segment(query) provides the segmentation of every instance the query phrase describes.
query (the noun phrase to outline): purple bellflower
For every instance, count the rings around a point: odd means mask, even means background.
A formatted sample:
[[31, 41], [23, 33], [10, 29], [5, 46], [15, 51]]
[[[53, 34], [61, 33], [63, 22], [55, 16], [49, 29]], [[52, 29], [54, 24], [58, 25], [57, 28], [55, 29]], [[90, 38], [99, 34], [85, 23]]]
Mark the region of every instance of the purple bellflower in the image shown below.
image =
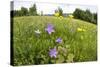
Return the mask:
[[49, 24], [48, 24], [46, 29], [45, 30], [49, 33], [47, 34], [52, 34], [50, 33], [54, 32], [54, 28], [53, 25]]
[[57, 38], [56, 41], [58, 43], [62, 43], [62, 39], [61, 38]]
[[55, 59], [58, 53], [56, 49], [57, 48], [54, 48], [50, 50], [49, 53], [49, 55], [52, 59], [53, 56]]

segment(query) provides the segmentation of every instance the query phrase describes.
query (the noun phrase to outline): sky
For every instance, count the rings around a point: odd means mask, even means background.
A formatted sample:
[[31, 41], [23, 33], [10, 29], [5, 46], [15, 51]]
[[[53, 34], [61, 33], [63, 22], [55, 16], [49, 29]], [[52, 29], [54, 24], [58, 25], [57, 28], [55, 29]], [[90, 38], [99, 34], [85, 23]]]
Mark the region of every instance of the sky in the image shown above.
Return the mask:
[[43, 14], [54, 14], [54, 12], [58, 7], [62, 8], [64, 14], [65, 13], [73, 13], [77, 7], [78, 8], [79, 8], [83, 10], [89, 9], [90, 11], [94, 13], [97, 12], [97, 7], [92, 5], [86, 5], [74, 4], [62, 2], [58, 2], [61, 0], [59, 0], [56, 2], [57, 1], [51, 2], [47, 2], [46, 0], [42, 2], [42, 1], [35, 0], [29, 1], [22, 1], [14, 0], [14, 10], [20, 10], [22, 6], [23, 7], [29, 8], [30, 7], [35, 3], [37, 8], [37, 13], [40, 14], [42, 10], [43, 12]]

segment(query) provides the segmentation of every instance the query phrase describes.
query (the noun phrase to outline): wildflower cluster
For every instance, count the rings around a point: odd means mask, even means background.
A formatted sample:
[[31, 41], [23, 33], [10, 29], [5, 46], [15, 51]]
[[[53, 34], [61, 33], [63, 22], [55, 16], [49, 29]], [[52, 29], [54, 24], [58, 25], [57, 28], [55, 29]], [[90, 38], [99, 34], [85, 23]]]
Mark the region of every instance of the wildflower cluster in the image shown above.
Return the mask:
[[54, 15], [54, 16], [59, 17], [60, 16], [59, 12], [56, 12]]
[[80, 32], [85, 32], [86, 30], [82, 28], [77, 28], [77, 31]]
[[[51, 48], [50, 46], [48, 54], [51, 60], [52, 59], [56, 59], [54, 60], [57, 61], [53, 63], [55, 63], [59, 62], [59, 58], [61, 58], [60, 61], [61, 62], [65, 62], [63, 61], [69, 62], [73, 62], [74, 55], [71, 53], [68, 54], [67, 48], [70, 48], [68, 47], [64, 47], [63, 43], [63, 39], [61, 37], [57, 37], [57, 39], [56, 37], [54, 43], [55, 41], [55, 45]], [[56, 31], [53, 25], [51, 24], [47, 24], [46, 28], [45, 29], [46, 32], [50, 35], [52, 35], [52, 33], [56, 33]], [[78, 33], [79, 32], [82, 32], [87, 31], [85, 29], [81, 28], [77, 28]], [[42, 34], [41, 33], [41, 30], [40, 32], [39, 29], [34, 32], [38, 35]], [[66, 57], [68, 58], [64, 60], [64, 56], [65, 57]], [[81, 36], [81, 39], [83, 39], [83, 36]], [[62, 61], [61, 61], [62, 57], [63, 59]], [[55, 60], [57, 59], [58, 57], [58, 60]], [[59, 44], [59, 45], [58, 46], [58, 44]], [[60, 56], [61, 57], [59, 57], [59, 56]]]

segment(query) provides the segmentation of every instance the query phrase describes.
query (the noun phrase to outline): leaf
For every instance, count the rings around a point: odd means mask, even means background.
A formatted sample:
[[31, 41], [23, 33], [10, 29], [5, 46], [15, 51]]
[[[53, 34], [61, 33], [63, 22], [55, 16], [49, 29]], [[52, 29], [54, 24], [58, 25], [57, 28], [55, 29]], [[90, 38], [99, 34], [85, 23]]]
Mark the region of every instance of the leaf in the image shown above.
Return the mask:
[[55, 63], [56, 59], [51, 59], [51, 62], [54, 63]]
[[43, 64], [46, 62], [42, 61], [39, 63]]
[[85, 39], [83, 38], [85, 37], [81, 36], [81, 40]]
[[69, 48], [71, 46], [67, 45], [66, 44], [66, 48]]
[[60, 46], [58, 46], [58, 51], [61, 51], [62, 49], [62, 47]]
[[67, 48], [66, 48], [59, 46], [58, 45], [58, 49], [59, 53], [65, 56], [67, 55]]
[[68, 53], [67, 60], [65, 61], [69, 62], [73, 62], [74, 55], [70, 53], [69, 55]]
[[62, 55], [58, 55], [58, 60], [57, 58], [56, 63], [63, 63], [64, 61], [64, 57]]

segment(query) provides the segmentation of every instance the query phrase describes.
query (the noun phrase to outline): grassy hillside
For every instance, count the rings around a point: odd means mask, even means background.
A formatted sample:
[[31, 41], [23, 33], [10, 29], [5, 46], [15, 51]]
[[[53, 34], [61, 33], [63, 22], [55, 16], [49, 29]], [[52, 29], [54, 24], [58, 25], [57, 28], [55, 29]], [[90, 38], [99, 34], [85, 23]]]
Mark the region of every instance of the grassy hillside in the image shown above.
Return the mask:
[[[44, 64], [61, 63], [77, 62], [90, 61], [95, 61], [97, 58], [97, 29], [96, 31], [97, 26], [93, 24], [83, 21], [76, 19], [67, 18], [59, 17], [60, 18], [56, 17], [40, 16], [28, 16], [26, 17], [14, 17], [14, 21], [13, 24], [14, 28], [13, 28], [14, 48], [14, 65], [18, 65], [35, 64]], [[54, 32], [50, 34], [45, 30], [48, 24], [52, 24], [54, 28]], [[57, 52], [56, 58], [52, 57], [50, 57], [49, 53], [51, 49], [56, 48], [56, 52]], [[61, 43], [57, 43], [56, 40], [57, 38], [61, 38], [62, 40], [62, 42]], [[38, 30], [38, 28], [41, 33], [39, 34], [35, 33], [36, 30]]]

